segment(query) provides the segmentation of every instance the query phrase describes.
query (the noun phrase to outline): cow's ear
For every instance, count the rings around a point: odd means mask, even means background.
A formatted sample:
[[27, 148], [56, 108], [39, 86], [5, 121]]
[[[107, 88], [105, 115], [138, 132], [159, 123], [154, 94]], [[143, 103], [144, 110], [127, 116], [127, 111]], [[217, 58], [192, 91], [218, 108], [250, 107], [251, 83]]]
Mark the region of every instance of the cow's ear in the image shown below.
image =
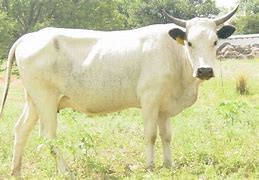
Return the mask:
[[236, 30], [234, 26], [230, 25], [226, 25], [224, 26], [217, 31], [217, 34], [218, 38], [223, 39], [227, 38], [233, 34], [235, 30]]
[[184, 41], [186, 38], [186, 33], [182, 30], [178, 28], [173, 28], [175, 29], [171, 29], [169, 32], [169, 35], [174, 39], [176, 40], [178, 44], [184, 45]]

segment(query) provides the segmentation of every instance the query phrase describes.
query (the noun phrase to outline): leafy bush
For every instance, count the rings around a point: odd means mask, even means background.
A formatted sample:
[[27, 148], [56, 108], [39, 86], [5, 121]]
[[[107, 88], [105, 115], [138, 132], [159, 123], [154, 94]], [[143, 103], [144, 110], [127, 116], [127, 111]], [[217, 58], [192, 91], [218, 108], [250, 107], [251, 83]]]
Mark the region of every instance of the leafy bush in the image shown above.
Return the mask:
[[229, 124], [233, 125], [235, 121], [240, 114], [245, 112], [245, 110], [248, 105], [247, 103], [240, 101], [227, 101], [223, 102], [219, 105], [218, 112], [222, 115], [225, 120], [226, 124], [227, 124], [231, 123]]

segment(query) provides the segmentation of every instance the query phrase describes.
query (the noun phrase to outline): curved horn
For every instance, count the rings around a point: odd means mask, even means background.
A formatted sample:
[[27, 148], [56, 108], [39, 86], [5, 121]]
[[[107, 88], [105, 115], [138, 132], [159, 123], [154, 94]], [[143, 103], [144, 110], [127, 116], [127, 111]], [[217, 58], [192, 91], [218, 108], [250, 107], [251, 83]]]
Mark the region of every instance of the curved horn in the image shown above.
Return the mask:
[[186, 21], [181, 19], [176, 18], [170, 15], [164, 10], [162, 10], [164, 16], [167, 18], [173, 23], [181, 27], [186, 28]]
[[239, 5], [237, 5], [237, 7], [229, 13], [226, 15], [222, 17], [217, 18], [214, 20], [217, 26], [222, 24], [231, 18], [235, 13], [238, 9]]

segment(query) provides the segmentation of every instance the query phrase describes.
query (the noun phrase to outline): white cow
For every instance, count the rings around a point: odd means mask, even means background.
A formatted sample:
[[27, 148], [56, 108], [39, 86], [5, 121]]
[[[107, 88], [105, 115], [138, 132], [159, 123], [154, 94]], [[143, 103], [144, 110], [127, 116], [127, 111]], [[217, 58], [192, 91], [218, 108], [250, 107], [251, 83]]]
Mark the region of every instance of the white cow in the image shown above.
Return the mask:
[[[137, 107], [142, 109], [144, 121], [144, 135], [146, 143], [147, 166], [151, 169], [154, 165], [154, 146], [158, 126], [163, 145], [164, 165], [169, 167], [171, 163], [170, 141], [171, 137], [170, 117], [174, 116], [193, 104], [197, 100], [198, 86], [203, 80], [207, 80], [214, 76], [213, 65], [216, 58], [216, 45], [219, 38], [228, 38], [236, 29], [228, 24], [217, 31], [217, 26], [231, 18], [236, 11], [238, 7], [225, 16], [217, 19], [197, 18], [186, 21], [175, 18], [165, 13], [165, 15], [174, 23], [153, 25], [133, 30], [108, 32], [68, 29], [48, 28], [32, 33], [26, 34], [16, 41], [9, 52], [6, 81], [1, 109], [1, 115], [7, 96], [13, 61], [16, 60], [22, 81], [24, 85], [26, 101], [24, 109], [15, 127], [15, 138], [12, 168], [12, 175], [20, 175], [22, 155], [27, 138], [38, 119], [40, 123], [40, 135], [49, 139], [55, 139], [57, 127], [57, 112], [61, 109], [69, 107], [81, 112], [98, 114], [112, 112], [131, 107]], [[68, 168], [58, 148], [54, 146], [53, 150], [57, 158], [57, 167], [60, 172], [67, 172]]]

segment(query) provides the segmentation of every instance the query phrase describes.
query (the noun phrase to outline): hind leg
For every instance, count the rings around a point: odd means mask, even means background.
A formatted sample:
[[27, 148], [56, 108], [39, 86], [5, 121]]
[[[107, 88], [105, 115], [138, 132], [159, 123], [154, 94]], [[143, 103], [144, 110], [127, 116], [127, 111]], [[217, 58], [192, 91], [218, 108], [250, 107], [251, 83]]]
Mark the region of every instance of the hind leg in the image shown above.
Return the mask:
[[57, 137], [56, 133], [57, 131], [57, 109], [53, 107], [53, 106], [49, 104], [50, 105], [46, 108], [40, 110], [40, 136], [47, 139], [47, 140], [51, 140], [49, 142], [51, 154], [52, 154], [56, 162], [56, 166], [59, 173], [64, 174], [70, 174], [70, 170], [65, 161], [62, 155], [62, 153], [60, 149], [58, 147], [55, 142]]
[[19, 176], [21, 173], [22, 156], [25, 144], [32, 129], [35, 125], [38, 119], [38, 115], [34, 105], [32, 102], [30, 97], [28, 96], [27, 95], [26, 102], [23, 112], [20, 117], [15, 126], [15, 137], [14, 148], [12, 164], [12, 175], [17, 176]]
[[55, 141], [57, 136], [57, 121], [58, 99], [58, 94], [54, 90], [50, 88], [46, 89], [43, 87], [37, 89], [41, 89], [41, 91], [33, 92], [32, 95], [39, 114], [40, 122], [40, 136], [47, 139], [49, 143], [51, 152], [55, 159], [58, 172], [62, 173], [63, 174], [70, 174], [70, 171], [63, 157], [60, 149], [55, 145]]

